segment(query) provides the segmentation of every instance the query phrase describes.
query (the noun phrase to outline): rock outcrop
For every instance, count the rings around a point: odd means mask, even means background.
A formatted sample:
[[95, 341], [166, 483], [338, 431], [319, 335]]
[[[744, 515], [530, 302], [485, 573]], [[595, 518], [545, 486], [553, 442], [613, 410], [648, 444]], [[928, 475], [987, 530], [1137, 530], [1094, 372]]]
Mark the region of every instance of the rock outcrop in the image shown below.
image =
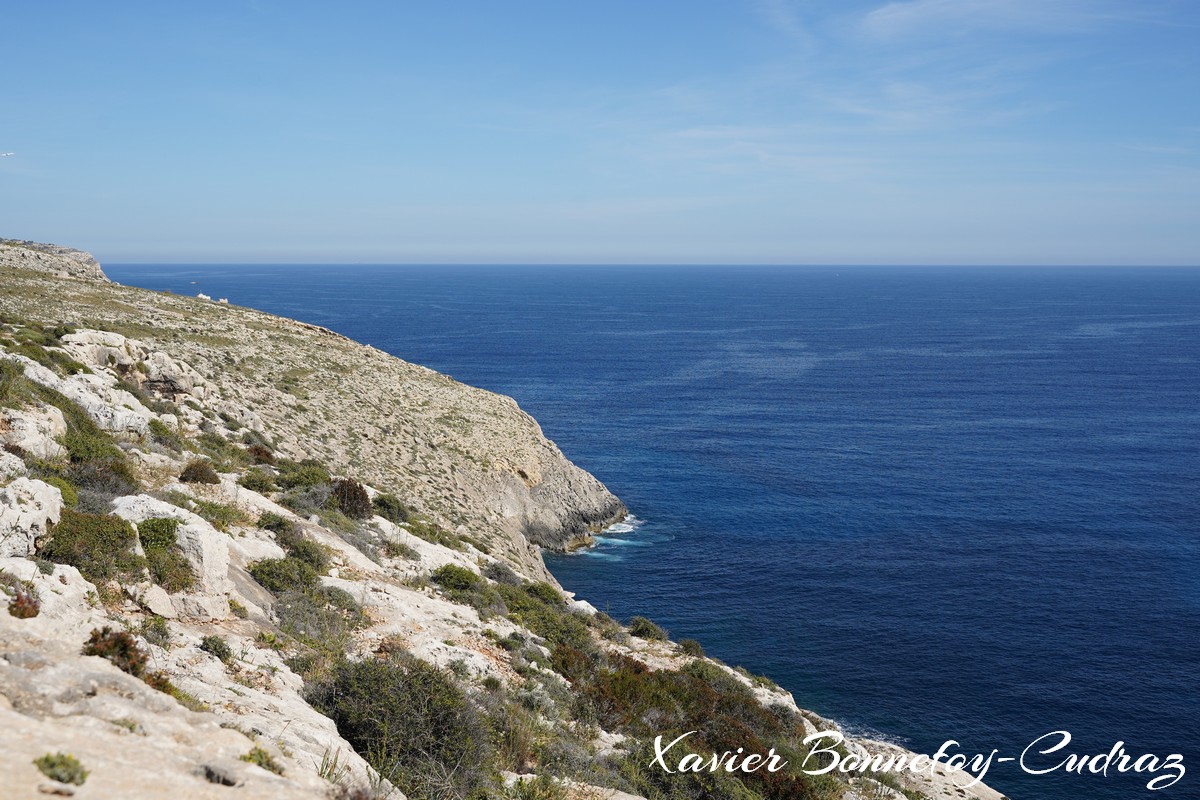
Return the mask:
[[58, 276], [108, 282], [99, 262], [90, 253], [62, 246], [19, 240], [0, 239], [0, 267], [10, 266], [17, 268], [44, 271]]

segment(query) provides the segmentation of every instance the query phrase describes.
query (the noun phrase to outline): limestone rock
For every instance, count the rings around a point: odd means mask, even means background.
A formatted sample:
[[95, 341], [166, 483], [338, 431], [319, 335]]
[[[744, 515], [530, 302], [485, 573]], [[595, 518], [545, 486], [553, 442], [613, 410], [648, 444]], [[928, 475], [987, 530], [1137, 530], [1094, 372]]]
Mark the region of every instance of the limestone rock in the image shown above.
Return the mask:
[[63, 506], [62, 494], [58, 488], [37, 480], [21, 477], [0, 489], [0, 557], [17, 556], [22, 557], [34, 554], [37, 542], [47, 534], [50, 525], [59, 522]]
[[[218, 531], [201, 517], [167, 502], [143, 494], [118, 498], [113, 504], [113, 513], [135, 524], [151, 518], [172, 518], [181, 521], [176, 531], [178, 546], [191, 564], [198, 578], [203, 593], [211, 595], [224, 595], [233, 588], [228, 576], [229, 566], [229, 540], [227, 535]], [[228, 607], [226, 603], [224, 614], [228, 615]]]
[[18, 240], [0, 240], [0, 266], [42, 271], [61, 277], [79, 278], [94, 281], [108, 282], [108, 278], [103, 272], [99, 262], [89, 253], [57, 245]]
[[0, 443], [16, 446], [38, 459], [51, 460], [58, 458], [65, 454], [65, 448], [57, 442], [57, 438], [66, 434], [67, 428], [62, 412], [57, 408], [46, 404], [31, 408], [0, 410]]
[[0, 482], [6, 481], [12, 478], [24, 475], [28, 472], [25, 465], [21, 459], [12, 453], [0, 450]]

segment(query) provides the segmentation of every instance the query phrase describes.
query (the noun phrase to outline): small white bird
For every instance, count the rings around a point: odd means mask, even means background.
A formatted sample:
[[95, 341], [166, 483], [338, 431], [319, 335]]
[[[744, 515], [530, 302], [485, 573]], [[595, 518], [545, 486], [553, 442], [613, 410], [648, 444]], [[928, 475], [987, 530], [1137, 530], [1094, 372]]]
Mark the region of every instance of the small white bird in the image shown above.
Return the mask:
[[16, 155], [12, 152], [8, 152], [6, 153], [0, 153], [0, 157], [4, 157]]

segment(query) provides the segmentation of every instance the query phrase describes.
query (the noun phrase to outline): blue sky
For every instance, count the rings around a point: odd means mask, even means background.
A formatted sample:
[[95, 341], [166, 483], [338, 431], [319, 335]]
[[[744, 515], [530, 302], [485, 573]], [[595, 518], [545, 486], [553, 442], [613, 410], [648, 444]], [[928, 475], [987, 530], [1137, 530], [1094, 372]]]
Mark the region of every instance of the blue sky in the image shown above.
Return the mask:
[[0, 172], [0, 235], [71, 244], [110, 262], [500, 262], [1200, 264], [1200, 4], [1190, 0], [809, 0], [347, 2], [112, 2], [8, 3], [2, 13], [0, 136]]

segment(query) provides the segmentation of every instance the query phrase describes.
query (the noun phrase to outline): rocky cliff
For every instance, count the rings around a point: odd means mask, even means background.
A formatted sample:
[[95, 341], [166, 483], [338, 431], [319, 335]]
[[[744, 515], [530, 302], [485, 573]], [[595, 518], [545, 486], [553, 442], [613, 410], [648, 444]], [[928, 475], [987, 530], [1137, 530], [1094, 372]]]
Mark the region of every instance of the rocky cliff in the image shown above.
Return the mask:
[[[477, 389], [315, 326], [203, 299], [162, 294], [107, 283], [98, 264], [88, 254], [43, 244], [32, 249], [10, 241], [0, 251], [4, 287], [0, 312], [23, 318], [86, 325], [135, 337], [151, 350], [167, 351], [191, 364], [196, 374], [188, 378], [209, 388], [222, 430], [270, 430], [281, 452], [297, 458], [317, 458], [337, 469], [402, 495], [418, 510], [451, 529], [463, 526], [527, 571], [548, 579], [535, 546], [561, 549], [625, 515], [625, 507], [597, 479], [574, 466], [512, 399]], [[183, 389], [159, 378], [152, 370], [140, 378], [145, 386], [173, 400]], [[105, 351], [122, 370], [143, 359], [109, 346]]]
[[69, 277], [100, 281], [108, 281], [99, 263], [90, 253], [56, 245], [44, 244], [21, 240], [0, 239], [0, 267], [10, 267], [22, 269], [30, 269], [63, 277]]
[[[646, 619], [624, 626], [560, 590], [546, 572], [534, 543], [562, 547], [626, 511], [598, 481], [572, 465], [512, 400], [471, 388], [310, 325], [198, 299], [152, 293], [106, 283], [97, 268], [75, 278], [54, 250], [10, 246], [0, 272], [0, 788], [5, 798], [76, 795], [82, 798], [507, 798], [511, 800], [810, 797], [819, 800], [999, 800], [996, 792], [943, 772], [897, 776], [869, 770], [824, 776], [671, 775], [650, 766], [650, 740], [694, 729], [697, 748], [776, 747], [799, 762], [805, 734], [838, 726], [796, 706], [792, 696], [767, 680], [705, 658], [698, 643], [676, 644]], [[841, 751], [862, 760], [904, 753], [888, 744], [849, 738]]]

